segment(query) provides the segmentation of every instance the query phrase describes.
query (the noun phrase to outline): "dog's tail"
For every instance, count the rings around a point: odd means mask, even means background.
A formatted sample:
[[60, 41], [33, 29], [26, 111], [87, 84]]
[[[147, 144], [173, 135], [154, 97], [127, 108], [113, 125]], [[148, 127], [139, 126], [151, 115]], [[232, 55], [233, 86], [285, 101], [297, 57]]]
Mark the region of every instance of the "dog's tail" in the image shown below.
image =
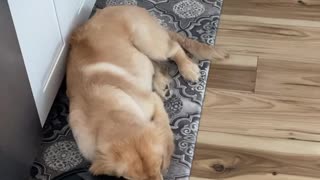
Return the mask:
[[169, 35], [172, 40], [176, 41], [186, 50], [198, 60], [212, 60], [210, 61], [217, 60], [221, 60], [225, 59], [229, 57], [229, 54], [223, 50], [215, 48], [214, 47], [204, 43], [201, 43], [196, 40], [191, 39], [172, 31], [168, 31]]

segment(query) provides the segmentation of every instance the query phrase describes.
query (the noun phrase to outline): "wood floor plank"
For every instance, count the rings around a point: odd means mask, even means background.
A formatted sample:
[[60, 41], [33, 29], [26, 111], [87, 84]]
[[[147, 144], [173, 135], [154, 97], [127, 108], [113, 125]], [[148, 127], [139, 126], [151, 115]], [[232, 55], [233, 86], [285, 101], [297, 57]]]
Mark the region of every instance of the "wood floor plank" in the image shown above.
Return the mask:
[[272, 18], [268, 17], [252, 16], [241, 15], [237, 15], [223, 14], [221, 17], [221, 22], [229, 20], [236, 21], [242, 21], [247, 20], [244, 22], [250, 23], [261, 24], [261, 23], [274, 25], [283, 26], [303, 27], [315, 28], [319, 28], [320, 26], [320, 22], [318, 21], [301, 20], [297, 19], [285, 19], [277, 17]]
[[303, 5], [312, 6], [316, 6], [320, 5], [320, 1], [318, 0], [298, 0], [299, 3]]
[[257, 67], [258, 57], [254, 56], [250, 56], [238, 55], [232, 54], [229, 59], [221, 61], [217, 61], [213, 62], [209, 72], [208, 82], [207, 87], [214, 88], [227, 89], [236, 90], [249, 91], [253, 92], [255, 87], [256, 73]]
[[[314, 178], [302, 176], [284, 175], [280, 174], [276, 175], [264, 174], [261, 174], [257, 175], [246, 175], [234, 177], [227, 178], [223, 178], [223, 180], [318, 180], [318, 178]], [[190, 180], [212, 180], [212, 178], [205, 178], [191, 176]]]
[[216, 61], [212, 62], [212, 68], [219, 69], [240, 70], [256, 71], [257, 69], [258, 57], [256, 56], [247, 56], [243, 55], [231, 54], [229, 58], [222, 61]]
[[320, 12], [320, 0], [224, 0], [224, 4], [216, 45], [227, 50], [233, 55], [229, 61], [219, 62], [211, 66], [203, 109], [195, 155], [192, 170], [192, 179], [197, 180], [221, 179], [230, 180], [313, 180], [320, 179]]
[[198, 137], [198, 141], [196, 153], [192, 168], [193, 166], [192, 176], [197, 177], [215, 179], [233, 177], [237, 180], [243, 175], [268, 174], [279, 175], [291, 175], [315, 177], [320, 178], [320, 168], [319, 164], [320, 156], [320, 143], [315, 143], [300, 141], [292, 141], [270, 138], [253, 137], [220, 133], [200, 131]]
[[210, 70], [209, 74], [207, 87], [210, 88], [228, 89], [235, 90], [248, 91], [253, 92], [255, 87], [256, 75], [257, 71], [245, 70], [239, 70], [225, 69], [221, 69], [213, 67], [211, 67]]
[[245, 17], [233, 15], [222, 15], [222, 20], [220, 24], [219, 31], [216, 42], [217, 46], [227, 49], [229, 52], [239, 54], [257, 56], [260, 58], [268, 58], [301, 62], [309, 62], [320, 63], [320, 40], [320, 27], [307, 27], [288, 24], [285, 24], [286, 21], [281, 21], [282, 24], [278, 24], [272, 23], [278, 21], [275, 19], [271, 19], [258, 22], [255, 17]]
[[257, 71], [257, 75], [255, 91], [258, 94], [269, 94], [283, 96], [289, 96], [311, 98], [320, 98], [320, 64], [300, 62], [300, 63], [296, 62], [276, 60], [262, 59], [259, 62], [259, 66]]
[[243, 15], [264, 17], [277, 18], [293, 19], [306, 20], [320, 21], [319, 6], [319, 0], [224, 0], [223, 14], [238, 15]]
[[200, 130], [204, 130], [208, 131], [247, 135], [261, 137], [268, 137], [286, 139], [296, 139], [308, 141], [320, 142], [320, 99], [313, 99], [290, 97], [263, 95], [259, 95], [251, 93], [223, 90], [208, 88], [206, 94], [205, 102], [203, 108], [203, 112], [200, 126]]

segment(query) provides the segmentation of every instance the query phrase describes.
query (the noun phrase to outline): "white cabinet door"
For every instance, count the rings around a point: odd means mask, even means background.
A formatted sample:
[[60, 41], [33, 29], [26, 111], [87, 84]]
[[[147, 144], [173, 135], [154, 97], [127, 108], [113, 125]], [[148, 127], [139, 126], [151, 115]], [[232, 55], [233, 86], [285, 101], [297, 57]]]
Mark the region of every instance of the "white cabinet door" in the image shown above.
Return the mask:
[[93, 0], [9, 0], [8, 1], [23, 57], [33, 94], [42, 125], [43, 125], [50, 109], [65, 73], [65, 59], [67, 52], [67, 41], [71, 31], [74, 27], [83, 22], [89, 17], [95, 1]]

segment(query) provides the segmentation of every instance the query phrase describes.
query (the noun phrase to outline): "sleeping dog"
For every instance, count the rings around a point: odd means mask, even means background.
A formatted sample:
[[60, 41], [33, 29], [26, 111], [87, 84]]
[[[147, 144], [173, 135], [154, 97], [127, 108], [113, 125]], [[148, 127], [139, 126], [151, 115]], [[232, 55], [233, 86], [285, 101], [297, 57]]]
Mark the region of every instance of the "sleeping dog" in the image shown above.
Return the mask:
[[199, 77], [199, 68], [186, 54], [184, 49], [188, 51], [198, 59], [224, 59], [227, 54], [208, 45], [203, 44], [162, 28], [152, 16], [144, 9], [132, 6], [106, 7], [98, 12], [90, 20], [74, 31], [70, 40], [71, 48], [67, 64], [67, 93], [70, 100], [70, 110], [69, 123], [79, 148], [83, 156], [92, 163], [90, 170], [94, 175], [107, 174], [134, 180], [162, 180], [162, 173], [168, 168], [174, 148], [173, 135], [169, 125], [169, 120], [161, 98], [168, 81], [167, 77], [154, 62], [161, 62], [171, 60], [177, 64], [180, 73], [186, 80], [197, 81]]

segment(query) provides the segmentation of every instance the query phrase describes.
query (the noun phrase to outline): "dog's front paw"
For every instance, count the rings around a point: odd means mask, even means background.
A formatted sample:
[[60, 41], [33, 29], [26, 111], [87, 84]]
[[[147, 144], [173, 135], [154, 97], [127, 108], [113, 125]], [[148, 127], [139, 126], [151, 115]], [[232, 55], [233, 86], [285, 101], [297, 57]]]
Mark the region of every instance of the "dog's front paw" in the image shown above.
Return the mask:
[[187, 63], [182, 66], [181, 66], [179, 70], [181, 74], [184, 78], [184, 79], [188, 80], [192, 82], [197, 82], [199, 80], [200, 76], [200, 69], [197, 64], [191, 63], [193, 62], [189, 62]]

